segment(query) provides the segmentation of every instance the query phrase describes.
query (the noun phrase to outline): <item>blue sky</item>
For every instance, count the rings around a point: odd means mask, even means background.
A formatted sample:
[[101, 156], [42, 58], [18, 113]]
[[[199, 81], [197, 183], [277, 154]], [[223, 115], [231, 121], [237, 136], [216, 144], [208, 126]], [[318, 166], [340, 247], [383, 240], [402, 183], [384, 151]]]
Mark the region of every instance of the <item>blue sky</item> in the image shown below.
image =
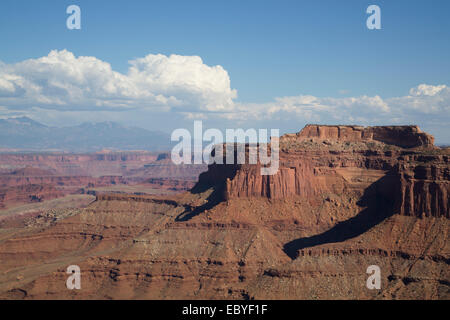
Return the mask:
[[[0, 4], [0, 61], [7, 65], [47, 56], [51, 50], [66, 50], [77, 56], [91, 56], [110, 64], [113, 70], [123, 74], [128, 73], [128, 61], [154, 54], [189, 56], [199, 56], [207, 67], [219, 65], [229, 74], [230, 87], [238, 93], [231, 99], [245, 111], [244, 105], [257, 104], [259, 109], [283, 97], [313, 96], [317, 98], [380, 97], [384, 100], [409, 96], [412, 89], [422, 84], [431, 86], [450, 85], [450, 2], [445, 0], [421, 1], [364, 1], [360, 0], [330, 1], [233, 1], [91, 1], [42, 1], [2, 0]], [[445, 119], [440, 113], [448, 111], [446, 87], [441, 93], [445, 93], [444, 98], [438, 97], [439, 106], [426, 115], [404, 120], [416, 122], [438, 135], [441, 140], [450, 139]], [[292, 109], [285, 108], [272, 120], [250, 119], [245, 123], [257, 126], [276, 124], [286, 130], [294, 130], [302, 119], [295, 122], [283, 121], [281, 114], [289, 120]], [[80, 5], [82, 30], [67, 30], [65, 9], [72, 4]], [[380, 5], [382, 30], [367, 30], [366, 25], [366, 8], [371, 4]], [[157, 125], [166, 118], [160, 113], [145, 114], [135, 110], [127, 113], [129, 122], [142, 126], [142, 118], [160, 119]], [[401, 113], [378, 119], [375, 124], [394, 118], [401, 123]], [[12, 115], [13, 107], [0, 99], [0, 105]], [[187, 108], [189, 119], [198, 117], [191, 106]], [[178, 125], [187, 117], [171, 114], [172, 119], [179, 119]], [[304, 120], [321, 122], [323, 118], [313, 117]], [[371, 116], [366, 114], [364, 118], [370, 125]], [[225, 122], [217, 117], [215, 124]], [[201, 113], [198, 118], [210, 118]], [[53, 108], [42, 106], [46, 111]], [[363, 116], [348, 121], [354, 122]]]

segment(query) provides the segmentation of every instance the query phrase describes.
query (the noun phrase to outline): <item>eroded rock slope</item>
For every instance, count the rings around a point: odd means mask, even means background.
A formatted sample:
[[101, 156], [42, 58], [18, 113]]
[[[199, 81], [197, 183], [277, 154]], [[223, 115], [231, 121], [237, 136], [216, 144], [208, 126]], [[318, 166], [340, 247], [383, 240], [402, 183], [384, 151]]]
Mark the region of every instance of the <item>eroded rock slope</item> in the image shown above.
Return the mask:
[[[101, 195], [87, 208], [64, 214], [62, 218], [46, 224], [37, 223], [27, 227], [0, 230], [0, 298], [21, 298], [184, 299], [449, 299], [450, 274], [449, 269], [449, 151], [433, 146], [433, 138], [416, 127], [389, 127], [319, 126], [311, 125], [297, 134], [283, 136], [280, 140], [280, 169], [274, 176], [260, 176], [260, 165], [211, 165], [191, 191], [171, 197], [107, 194]], [[66, 267], [74, 264], [80, 266], [82, 273], [82, 290], [66, 289]], [[382, 284], [380, 290], [368, 290], [366, 268], [371, 265], [380, 266]]]

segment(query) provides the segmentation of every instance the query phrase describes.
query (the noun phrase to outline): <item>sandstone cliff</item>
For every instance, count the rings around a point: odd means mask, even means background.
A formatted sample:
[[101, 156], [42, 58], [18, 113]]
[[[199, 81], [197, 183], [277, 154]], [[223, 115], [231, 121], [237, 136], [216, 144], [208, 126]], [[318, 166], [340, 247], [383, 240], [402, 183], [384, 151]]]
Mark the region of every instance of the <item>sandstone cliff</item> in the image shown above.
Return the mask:
[[379, 126], [369, 127], [355, 126], [323, 125], [307, 125], [305, 128], [295, 135], [285, 135], [283, 139], [296, 139], [317, 138], [323, 140], [327, 139], [331, 140], [356, 142], [363, 141], [379, 141], [387, 144], [394, 145], [405, 148], [410, 148], [424, 146], [426, 147], [434, 145], [434, 137], [421, 131], [418, 126]]
[[[272, 199], [284, 199], [297, 196], [306, 198], [328, 194], [342, 194], [348, 191], [362, 192], [377, 180], [383, 180], [383, 187], [379, 187], [379, 196], [394, 203], [396, 212], [405, 215], [450, 217], [448, 202], [448, 195], [450, 191], [449, 174], [449, 153], [432, 145], [433, 138], [415, 126], [391, 127], [325, 126], [309, 125], [297, 134], [283, 136], [280, 140], [280, 151], [279, 170], [275, 175], [260, 175], [260, 165], [210, 165], [208, 171], [200, 176], [199, 184], [220, 185], [224, 187], [224, 199], [247, 197], [266, 197]], [[400, 148], [400, 144], [409, 148]]]
[[[448, 151], [433, 147], [429, 136], [409, 127], [399, 131], [397, 137], [370, 138], [349, 134], [311, 136], [305, 133], [285, 136], [280, 140], [280, 171], [273, 176], [260, 176], [259, 165], [211, 165], [190, 192], [164, 197], [144, 195], [100, 194], [87, 208], [69, 212], [56, 210], [44, 223], [38, 219], [22, 228], [3, 228], [0, 236], [0, 298], [19, 299], [322, 299], [449, 299], [450, 273], [450, 221], [448, 213], [449, 175]], [[75, 264], [81, 267], [82, 273], [82, 290], [67, 290], [66, 285], [66, 267]], [[367, 269], [371, 265], [378, 265], [381, 271], [381, 290], [370, 290], [366, 287]], [[380, 128], [377, 133], [392, 130]]]
[[[125, 186], [142, 184], [142, 189], [149, 190], [153, 187], [163, 193], [184, 191], [189, 189], [194, 185], [199, 173], [205, 170], [206, 166], [196, 166], [190, 165], [176, 166], [170, 160], [167, 153], [133, 152], [113, 152], [104, 151], [96, 153], [85, 154], [57, 153], [10, 153], [0, 154], [0, 208], [6, 208], [32, 202], [48, 200], [69, 194], [80, 193], [95, 193], [92, 188], [115, 186], [121, 186], [125, 188], [117, 187], [118, 192], [129, 191]], [[34, 191], [39, 186], [43, 191], [37, 195]], [[138, 187], [134, 187], [137, 193], [141, 192]]]

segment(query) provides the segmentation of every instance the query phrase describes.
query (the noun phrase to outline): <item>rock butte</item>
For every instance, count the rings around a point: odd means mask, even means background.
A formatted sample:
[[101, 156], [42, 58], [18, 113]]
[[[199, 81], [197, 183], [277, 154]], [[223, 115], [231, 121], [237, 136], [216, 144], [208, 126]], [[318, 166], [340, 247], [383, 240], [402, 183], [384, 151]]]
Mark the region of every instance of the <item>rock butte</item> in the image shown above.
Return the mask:
[[199, 173], [206, 169], [206, 165], [198, 166], [177, 166], [170, 162], [166, 153], [159, 154], [147, 152], [112, 152], [105, 151], [93, 154], [68, 154], [48, 153], [44, 154], [28, 153], [21, 154], [10, 153], [0, 154], [0, 210], [23, 204], [40, 202], [61, 197], [70, 194], [78, 194], [95, 193], [92, 188], [106, 187], [120, 185], [132, 185], [141, 184], [158, 189], [162, 192], [182, 191], [190, 189], [194, 185]]
[[[43, 225], [39, 220], [25, 228], [3, 230], [0, 234], [0, 298], [48, 299], [111, 298], [138, 299], [435, 299], [449, 299], [450, 274], [449, 269], [449, 150], [433, 146], [433, 137], [423, 132], [416, 126], [369, 127], [308, 125], [297, 134], [284, 135], [280, 140], [280, 170], [275, 176], [260, 176], [260, 165], [210, 165], [190, 192], [169, 196], [99, 194], [94, 202], [86, 208], [58, 214], [63, 218]], [[65, 268], [72, 264], [80, 265], [82, 275], [82, 290], [67, 290]], [[377, 264], [381, 269], [382, 284], [380, 290], [366, 289], [366, 268]]]
[[288, 134], [283, 136], [284, 140], [296, 139], [294, 140], [309, 138], [328, 139], [340, 141], [360, 142], [361, 141], [377, 141], [406, 148], [425, 146], [426, 147], [434, 145], [434, 137], [421, 131], [418, 126], [383, 126], [365, 127], [359, 126], [307, 125], [303, 130], [296, 134]]

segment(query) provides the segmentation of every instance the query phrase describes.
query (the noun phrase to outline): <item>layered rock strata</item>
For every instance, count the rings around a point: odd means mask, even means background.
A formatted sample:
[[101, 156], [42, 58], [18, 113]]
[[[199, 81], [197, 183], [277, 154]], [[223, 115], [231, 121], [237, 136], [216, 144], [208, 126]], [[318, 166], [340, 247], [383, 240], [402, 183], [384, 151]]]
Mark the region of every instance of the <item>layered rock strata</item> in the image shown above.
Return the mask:
[[[259, 165], [211, 165], [191, 191], [168, 197], [141, 195], [99, 194], [94, 202], [84, 209], [52, 213], [53, 219], [44, 223], [38, 220], [21, 229], [1, 229], [0, 236], [0, 298], [17, 299], [380, 299], [450, 299], [450, 253], [448, 203], [448, 150], [440, 149], [426, 143], [413, 147], [408, 146], [417, 138], [405, 138], [405, 144], [394, 137], [392, 144], [373, 139], [363, 140], [338, 136], [311, 137], [307, 133], [283, 137], [280, 142], [280, 171], [273, 176], [260, 176]], [[66, 267], [74, 264], [80, 266], [82, 274], [82, 290], [68, 290]], [[378, 265], [381, 271], [381, 289], [371, 290], [367, 288], [367, 267]], [[407, 126], [398, 136], [421, 133]], [[428, 135], [419, 135], [423, 141], [428, 141]]]

